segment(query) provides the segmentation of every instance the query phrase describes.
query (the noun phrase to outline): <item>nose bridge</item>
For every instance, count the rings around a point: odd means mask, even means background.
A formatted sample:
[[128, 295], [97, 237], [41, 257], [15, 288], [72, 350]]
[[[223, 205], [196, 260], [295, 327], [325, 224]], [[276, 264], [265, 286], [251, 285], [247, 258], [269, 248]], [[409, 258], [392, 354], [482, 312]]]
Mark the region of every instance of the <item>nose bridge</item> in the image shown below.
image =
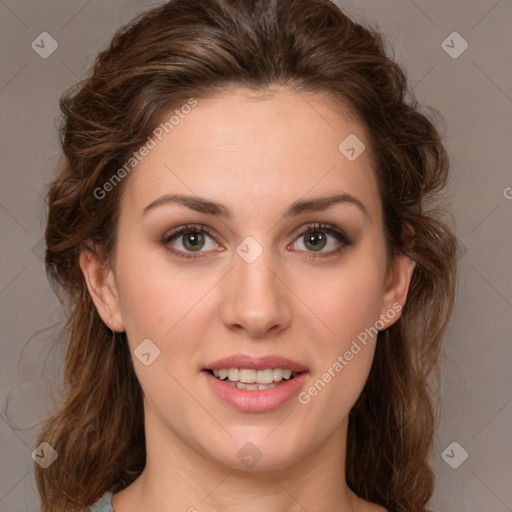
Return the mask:
[[285, 291], [286, 289], [280, 281], [277, 261], [271, 249], [265, 249], [255, 240], [248, 236], [237, 248], [233, 263], [234, 267], [228, 276], [229, 284], [226, 288], [223, 298], [222, 313], [222, 319], [228, 328], [235, 326], [244, 328], [253, 336], [263, 336], [269, 329], [287, 325], [290, 319], [290, 310]]
[[242, 257], [237, 258], [235, 265], [233, 278], [235, 278], [240, 286], [245, 288], [244, 293], [253, 296], [253, 302], [262, 298], [269, 299], [264, 302], [276, 299], [276, 287], [277, 283], [276, 272], [270, 270], [276, 266], [275, 259], [270, 250], [266, 250], [253, 260], [247, 260]]

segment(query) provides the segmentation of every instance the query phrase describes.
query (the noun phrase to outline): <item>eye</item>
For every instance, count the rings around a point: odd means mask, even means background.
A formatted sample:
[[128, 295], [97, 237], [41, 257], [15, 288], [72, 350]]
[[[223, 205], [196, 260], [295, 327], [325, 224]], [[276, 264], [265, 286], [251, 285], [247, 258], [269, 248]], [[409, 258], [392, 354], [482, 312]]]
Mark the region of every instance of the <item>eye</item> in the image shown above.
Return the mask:
[[[308, 258], [324, 257], [331, 256], [340, 252], [346, 247], [351, 245], [352, 241], [348, 237], [342, 230], [331, 224], [316, 224], [303, 227], [290, 247], [296, 250], [298, 245], [297, 240], [300, 240], [305, 248], [299, 250], [308, 253]], [[210, 238], [213, 242], [215, 234], [209, 227], [202, 225], [186, 225], [173, 230], [160, 240], [161, 245], [178, 257], [184, 259], [191, 259], [201, 257], [201, 253], [206, 251], [201, 251], [206, 245], [206, 238]], [[328, 251], [322, 251], [329, 244], [329, 238], [335, 239], [334, 248]], [[214, 242], [210, 250], [216, 250], [219, 246]], [[176, 247], [176, 242], [180, 242], [177, 245], [182, 247]]]
[[[342, 230], [333, 225], [320, 223], [320, 224], [309, 225], [302, 228], [298, 235], [298, 239], [305, 248], [305, 252], [312, 253], [307, 255], [310, 258], [331, 256], [340, 252], [345, 248], [351, 245], [352, 241], [348, 237]], [[322, 250], [329, 245], [329, 237], [335, 239], [334, 245], [334, 249], [326, 251]], [[296, 249], [297, 242], [292, 244]], [[318, 255], [313, 253], [320, 253]]]
[[[175, 255], [180, 258], [188, 259], [200, 257], [200, 254], [192, 254], [195, 253], [199, 253], [205, 245], [205, 235], [213, 240], [214, 235], [213, 231], [208, 227], [201, 225], [187, 225], [179, 228], [175, 229], [165, 236], [160, 242], [164, 246]], [[168, 246], [173, 243], [176, 241], [185, 249], [176, 249]], [[218, 246], [215, 243], [213, 249]]]

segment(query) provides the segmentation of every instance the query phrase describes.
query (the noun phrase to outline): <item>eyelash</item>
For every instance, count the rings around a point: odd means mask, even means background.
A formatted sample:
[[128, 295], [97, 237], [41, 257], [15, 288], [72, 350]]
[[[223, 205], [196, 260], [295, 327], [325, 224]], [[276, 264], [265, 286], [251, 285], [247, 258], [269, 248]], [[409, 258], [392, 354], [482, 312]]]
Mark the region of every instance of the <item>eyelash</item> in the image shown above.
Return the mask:
[[[339, 248], [327, 253], [316, 253], [309, 251], [305, 252], [312, 253], [305, 257], [311, 259], [315, 259], [319, 257], [325, 257], [332, 256], [340, 252], [345, 248], [353, 244], [352, 242], [342, 230], [331, 224], [325, 223], [317, 223], [306, 226], [300, 230], [295, 239], [299, 238], [310, 232], [324, 232], [334, 237], [341, 244]], [[215, 238], [215, 233], [209, 227], [202, 225], [186, 225], [175, 229], [166, 235], [160, 240], [160, 244], [180, 259], [194, 259], [202, 257], [201, 252], [195, 253], [179, 251], [169, 248], [168, 244], [176, 238], [188, 232], [193, 232], [206, 233], [210, 238]]]

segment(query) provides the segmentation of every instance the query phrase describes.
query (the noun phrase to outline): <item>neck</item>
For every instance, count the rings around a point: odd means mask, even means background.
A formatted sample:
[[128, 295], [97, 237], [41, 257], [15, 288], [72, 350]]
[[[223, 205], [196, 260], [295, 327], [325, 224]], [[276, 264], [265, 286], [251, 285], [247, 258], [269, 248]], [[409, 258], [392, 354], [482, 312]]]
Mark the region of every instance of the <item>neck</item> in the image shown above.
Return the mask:
[[244, 511], [295, 512], [326, 510], [345, 512], [356, 512], [358, 499], [345, 483], [345, 452], [347, 428], [346, 422], [319, 446], [315, 447], [301, 459], [267, 462], [263, 456], [260, 462], [249, 469], [235, 469], [214, 460], [199, 447], [191, 447], [185, 439], [171, 432], [168, 427], [162, 424], [146, 405], [146, 445], [147, 457], [145, 469], [135, 482], [114, 497], [113, 504], [116, 512], [143, 510], [153, 512], [162, 510], [196, 512], [211, 511], [238, 512], [242, 503]]

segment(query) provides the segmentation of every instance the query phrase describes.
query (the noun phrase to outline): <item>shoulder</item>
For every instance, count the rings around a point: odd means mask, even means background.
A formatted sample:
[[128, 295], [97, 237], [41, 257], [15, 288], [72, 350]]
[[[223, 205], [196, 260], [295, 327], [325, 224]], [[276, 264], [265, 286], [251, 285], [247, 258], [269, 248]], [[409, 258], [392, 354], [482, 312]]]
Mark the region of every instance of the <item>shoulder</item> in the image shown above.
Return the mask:
[[96, 503], [87, 508], [82, 510], [81, 512], [115, 512], [112, 505], [112, 492], [107, 491]]

